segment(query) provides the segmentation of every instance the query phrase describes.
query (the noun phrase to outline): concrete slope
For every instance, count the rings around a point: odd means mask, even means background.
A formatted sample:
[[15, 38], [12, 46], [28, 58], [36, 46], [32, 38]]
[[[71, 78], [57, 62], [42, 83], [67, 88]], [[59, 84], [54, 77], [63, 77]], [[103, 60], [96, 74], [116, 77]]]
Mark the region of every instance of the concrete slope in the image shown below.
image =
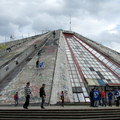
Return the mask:
[[41, 53], [40, 60], [40, 62], [44, 62], [43, 68], [42, 69], [38, 68], [36, 68], [36, 61], [38, 58], [37, 54], [34, 55], [34, 56], [25, 66], [13, 80], [3, 89], [1, 93], [0, 104], [14, 104], [13, 96], [16, 91], [18, 91], [19, 95], [19, 102], [21, 105], [24, 101], [24, 88], [27, 82], [29, 81], [32, 84], [30, 85], [32, 92], [31, 99], [31, 103], [39, 103], [39, 89], [44, 82], [46, 85], [46, 92], [47, 96], [46, 99], [46, 103], [49, 103], [50, 96], [51, 92], [51, 88], [53, 79], [55, 63], [57, 51], [57, 45], [59, 34], [59, 30], [57, 34], [56, 32], [56, 36], [55, 39], [51, 31], [51, 33], [49, 37], [46, 41], [44, 46], [42, 46], [42, 51], [39, 47]]

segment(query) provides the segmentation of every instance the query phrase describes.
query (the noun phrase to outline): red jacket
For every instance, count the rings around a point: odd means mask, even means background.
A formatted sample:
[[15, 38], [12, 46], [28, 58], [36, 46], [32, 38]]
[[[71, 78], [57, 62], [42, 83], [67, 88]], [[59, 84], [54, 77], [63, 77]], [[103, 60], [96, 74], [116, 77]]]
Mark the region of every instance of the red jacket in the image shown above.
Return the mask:
[[18, 95], [16, 93], [14, 96], [14, 100], [18, 100]]
[[105, 98], [105, 96], [106, 96], [104, 91], [101, 91], [101, 98]]

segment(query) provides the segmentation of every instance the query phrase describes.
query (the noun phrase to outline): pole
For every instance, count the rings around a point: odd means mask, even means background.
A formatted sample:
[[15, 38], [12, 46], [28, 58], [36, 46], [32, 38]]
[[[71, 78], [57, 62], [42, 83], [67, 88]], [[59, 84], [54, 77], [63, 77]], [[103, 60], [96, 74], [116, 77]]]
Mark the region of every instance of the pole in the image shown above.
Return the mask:
[[70, 16], [70, 32], [71, 30], [71, 14]]

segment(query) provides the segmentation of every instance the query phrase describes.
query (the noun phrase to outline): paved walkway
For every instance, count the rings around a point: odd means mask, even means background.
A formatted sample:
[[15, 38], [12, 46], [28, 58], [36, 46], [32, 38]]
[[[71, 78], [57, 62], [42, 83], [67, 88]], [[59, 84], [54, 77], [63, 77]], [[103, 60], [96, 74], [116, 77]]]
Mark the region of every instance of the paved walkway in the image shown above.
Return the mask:
[[[57, 110], [62, 109], [69, 109], [67, 110], [72, 109], [120, 109], [120, 107], [112, 106], [113, 107], [106, 106], [108, 107], [100, 107], [102, 106], [96, 107], [82, 106], [63, 106], [65, 107], [57, 106], [45, 106], [45, 108], [49, 110], [52, 109], [50, 110], [55, 109], [59, 109]], [[12, 109], [10, 110], [15, 109], [17, 109], [15, 110], [19, 109], [17, 110], [22, 109], [24, 108], [21, 106], [13, 107], [15, 106], [0, 106], [0, 111], [1, 109], [4, 110], [4, 109], [7, 110], [5, 109], [9, 110]], [[32, 108], [33, 110], [36, 109], [38, 110], [42, 108], [39, 106], [30, 106], [28, 107], [31, 111]]]

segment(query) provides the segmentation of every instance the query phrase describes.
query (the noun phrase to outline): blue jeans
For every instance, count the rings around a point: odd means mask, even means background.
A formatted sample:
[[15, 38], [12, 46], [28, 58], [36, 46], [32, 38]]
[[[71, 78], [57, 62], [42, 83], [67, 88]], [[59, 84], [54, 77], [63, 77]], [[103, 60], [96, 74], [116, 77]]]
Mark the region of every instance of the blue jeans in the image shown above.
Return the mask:
[[19, 105], [18, 104], [18, 99], [16, 99], [15, 102], [15, 106]]
[[94, 103], [94, 107], [98, 107], [99, 103], [99, 100], [95, 100]]

